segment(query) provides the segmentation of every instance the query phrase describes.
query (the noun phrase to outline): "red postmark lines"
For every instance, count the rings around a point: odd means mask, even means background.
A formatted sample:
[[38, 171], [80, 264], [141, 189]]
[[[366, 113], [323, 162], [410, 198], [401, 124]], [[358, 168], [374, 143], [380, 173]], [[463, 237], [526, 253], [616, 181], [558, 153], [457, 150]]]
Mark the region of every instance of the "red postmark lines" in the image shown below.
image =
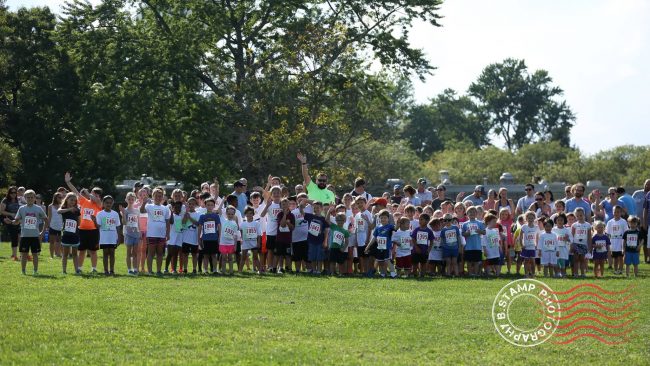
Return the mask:
[[635, 329], [634, 322], [637, 318], [638, 308], [639, 303], [632, 291], [633, 286], [620, 291], [608, 291], [595, 284], [586, 283], [575, 286], [566, 291], [550, 291], [554, 296], [549, 298], [561, 308], [563, 312], [550, 316], [558, 323], [556, 331], [553, 335], [553, 343], [562, 345], [569, 344], [584, 338], [590, 338], [609, 345], [623, 344], [629, 341], [629, 335]]

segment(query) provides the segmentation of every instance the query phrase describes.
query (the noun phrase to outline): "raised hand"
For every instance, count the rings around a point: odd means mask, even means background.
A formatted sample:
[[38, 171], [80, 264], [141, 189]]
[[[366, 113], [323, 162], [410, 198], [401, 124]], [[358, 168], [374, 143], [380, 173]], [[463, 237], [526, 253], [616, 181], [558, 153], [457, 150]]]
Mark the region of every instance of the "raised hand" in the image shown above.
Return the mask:
[[298, 152], [297, 155], [298, 160], [303, 164], [305, 164], [307, 161], [307, 156], [300, 152]]
[[70, 182], [72, 177], [71, 176], [69, 172], [66, 172], [64, 176], [64, 179], [66, 183], [69, 183]]

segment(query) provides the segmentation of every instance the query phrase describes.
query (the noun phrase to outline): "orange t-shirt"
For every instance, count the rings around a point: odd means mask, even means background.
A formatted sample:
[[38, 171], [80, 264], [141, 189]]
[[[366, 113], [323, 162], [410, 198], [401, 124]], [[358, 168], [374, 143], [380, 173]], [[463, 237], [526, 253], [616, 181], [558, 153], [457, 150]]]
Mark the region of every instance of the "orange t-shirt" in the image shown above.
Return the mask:
[[80, 224], [78, 228], [81, 230], [93, 230], [97, 228], [92, 220], [91, 216], [95, 216], [101, 210], [100, 206], [82, 196], [79, 196], [79, 202], [81, 218]]

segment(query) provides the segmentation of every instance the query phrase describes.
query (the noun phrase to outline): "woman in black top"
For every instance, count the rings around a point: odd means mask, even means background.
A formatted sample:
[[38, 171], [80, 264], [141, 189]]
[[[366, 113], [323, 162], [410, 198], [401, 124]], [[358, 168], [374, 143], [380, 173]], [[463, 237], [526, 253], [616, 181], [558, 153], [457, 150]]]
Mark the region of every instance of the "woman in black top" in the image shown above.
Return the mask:
[[12, 252], [12, 258], [14, 261], [18, 260], [17, 254], [18, 244], [19, 242], [20, 226], [12, 223], [20, 205], [17, 195], [17, 187], [13, 186], [10, 186], [5, 197], [4, 197], [0, 203], [0, 216], [9, 236], [10, 236]]

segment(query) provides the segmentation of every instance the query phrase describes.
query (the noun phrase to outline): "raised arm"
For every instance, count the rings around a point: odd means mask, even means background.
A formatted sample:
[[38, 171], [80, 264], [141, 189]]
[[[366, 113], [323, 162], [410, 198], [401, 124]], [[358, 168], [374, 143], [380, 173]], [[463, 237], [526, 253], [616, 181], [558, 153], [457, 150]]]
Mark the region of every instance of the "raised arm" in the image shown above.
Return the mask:
[[301, 170], [303, 178], [303, 184], [306, 189], [310, 182], [311, 184], [311, 179], [308, 172], [307, 157], [303, 154], [299, 152], [297, 155], [298, 160], [301, 162]]
[[67, 186], [70, 190], [72, 192], [78, 197], [80, 196], [80, 193], [76, 188], [71, 182], [71, 176], [69, 172], [66, 172], [64, 176], [64, 180], [65, 180]]

